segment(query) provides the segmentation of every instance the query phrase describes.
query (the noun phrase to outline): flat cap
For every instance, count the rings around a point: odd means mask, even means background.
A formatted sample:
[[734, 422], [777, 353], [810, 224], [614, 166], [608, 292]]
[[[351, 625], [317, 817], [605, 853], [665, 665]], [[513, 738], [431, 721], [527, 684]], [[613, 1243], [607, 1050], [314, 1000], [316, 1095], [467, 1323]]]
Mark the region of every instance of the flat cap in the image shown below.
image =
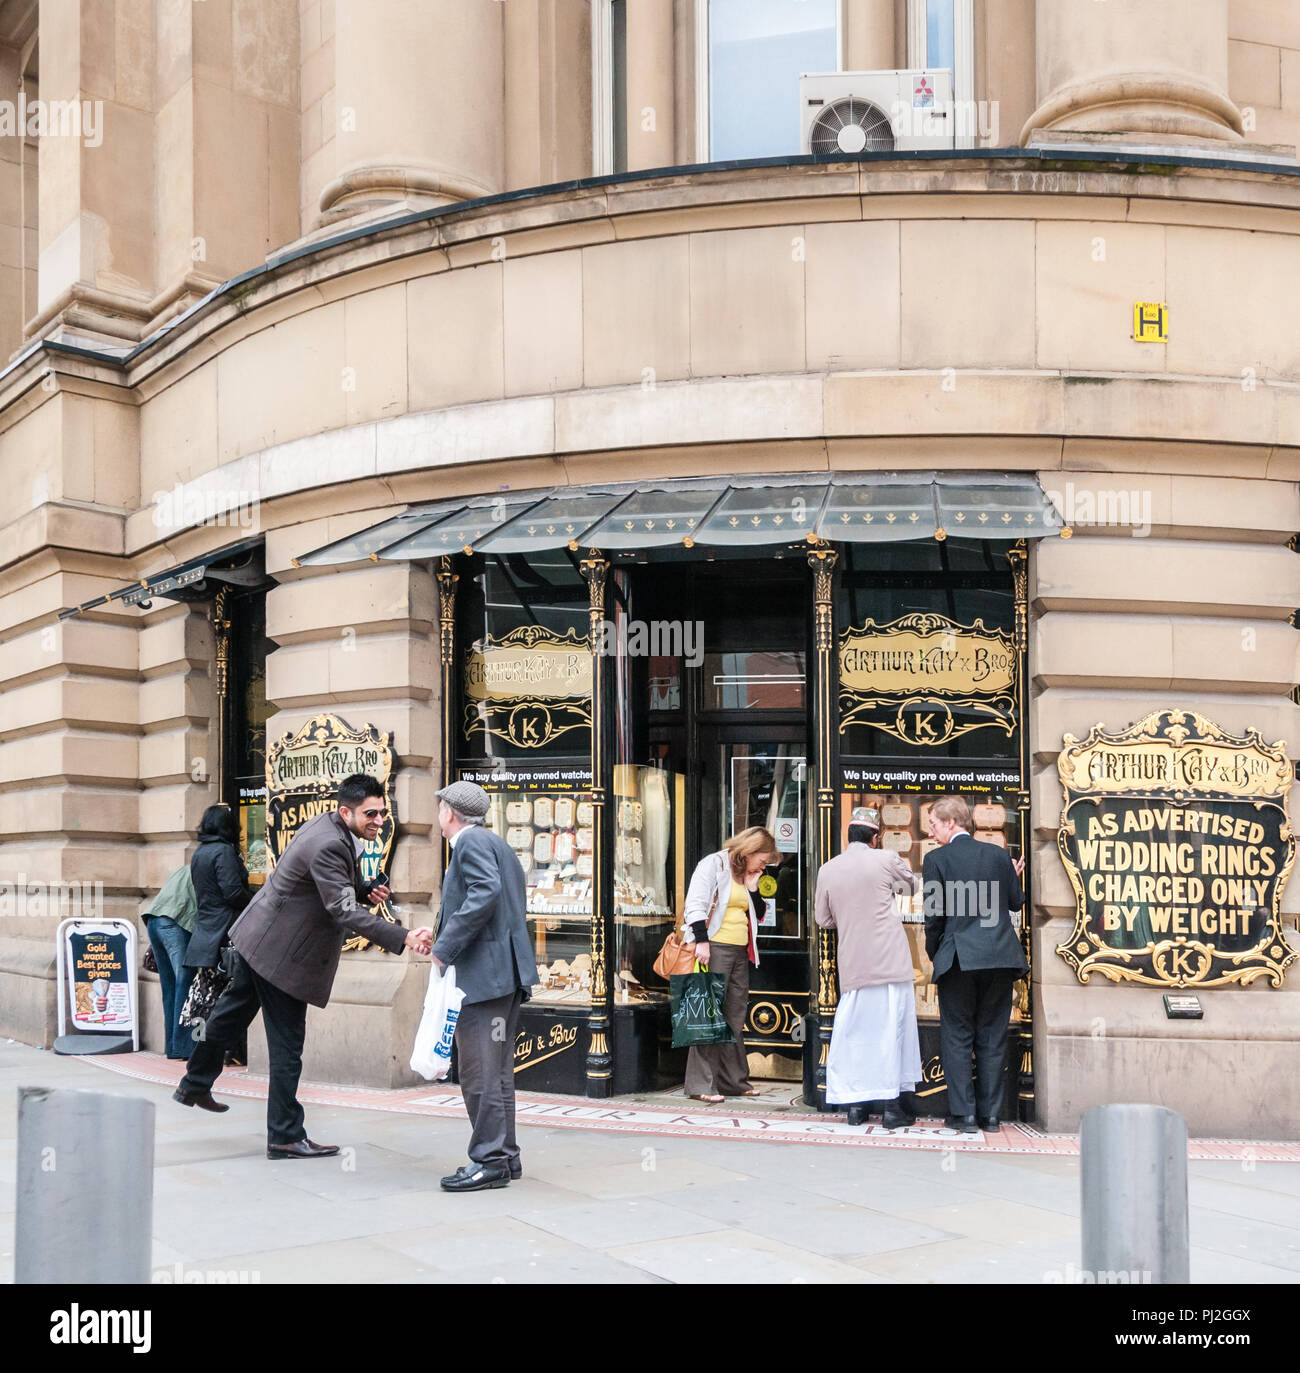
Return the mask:
[[459, 780], [436, 792], [437, 796], [462, 815], [473, 818], [484, 818], [490, 809], [490, 799], [488, 794], [480, 785], [464, 780]]

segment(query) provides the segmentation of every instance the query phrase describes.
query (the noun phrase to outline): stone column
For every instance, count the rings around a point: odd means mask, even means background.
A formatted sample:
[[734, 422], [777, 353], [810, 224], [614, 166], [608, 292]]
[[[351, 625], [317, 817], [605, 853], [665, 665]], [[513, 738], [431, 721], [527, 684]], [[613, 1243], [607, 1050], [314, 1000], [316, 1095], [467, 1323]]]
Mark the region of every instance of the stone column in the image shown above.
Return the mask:
[[587, 5], [567, 3], [563, 0], [536, 0], [528, 4], [505, 4], [505, 189], [519, 189], [592, 175], [591, 12]]
[[845, 69], [851, 71], [868, 71], [891, 70], [907, 65], [897, 60], [894, 5], [876, 0], [848, 0], [844, 7]]
[[[40, 47], [40, 95], [45, 113], [58, 101], [58, 129], [46, 128], [40, 140], [39, 277], [38, 311], [30, 332], [49, 335], [66, 325], [80, 333], [115, 341], [139, 339], [154, 295], [154, 244], [153, 105], [154, 49], [153, 6], [142, 0], [41, 0], [39, 15]], [[28, 130], [40, 116], [28, 108]]]
[[660, 0], [629, 0], [626, 19], [627, 107], [627, 169], [633, 171], [671, 165], [675, 162], [674, 113], [675, 92], [673, 6]]
[[496, 193], [503, 189], [505, 144], [504, 57], [505, 6], [497, 0], [337, 0], [335, 19], [335, 94], [337, 175], [321, 192], [320, 209], [327, 222], [389, 209], [440, 205]]
[[1024, 127], [1020, 140], [1027, 144], [1036, 131], [1099, 135], [1128, 134], [1158, 140], [1240, 141], [1242, 134], [1241, 115], [1227, 94], [1228, 0], [1182, 0], [1175, 16], [1166, 0], [1036, 0], [1037, 108]]

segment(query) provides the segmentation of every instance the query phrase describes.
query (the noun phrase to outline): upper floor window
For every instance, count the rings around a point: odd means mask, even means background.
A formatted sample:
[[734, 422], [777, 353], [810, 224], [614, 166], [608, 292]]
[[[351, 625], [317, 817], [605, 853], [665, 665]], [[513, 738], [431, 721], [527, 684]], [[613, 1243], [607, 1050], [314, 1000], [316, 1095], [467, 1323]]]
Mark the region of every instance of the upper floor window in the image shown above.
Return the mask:
[[592, 11], [593, 33], [593, 171], [597, 175], [627, 171], [627, 0], [594, 0]]
[[703, 162], [797, 154], [801, 151], [798, 82], [801, 73], [835, 71], [841, 67], [840, 0], [702, 0], [697, 5], [697, 154]]
[[949, 69], [952, 73], [957, 147], [974, 147], [976, 131], [981, 127], [974, 111], [974, 29], [973, 0], [908, 0], [908, 67], [915, 69]]

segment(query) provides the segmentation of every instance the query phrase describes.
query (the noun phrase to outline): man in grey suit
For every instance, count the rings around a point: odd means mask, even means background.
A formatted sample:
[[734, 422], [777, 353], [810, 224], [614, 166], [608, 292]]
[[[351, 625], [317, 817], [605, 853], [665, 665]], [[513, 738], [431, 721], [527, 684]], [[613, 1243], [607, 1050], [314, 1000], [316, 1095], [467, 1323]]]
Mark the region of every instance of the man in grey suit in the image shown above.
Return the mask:
[[[960, 796], [944, 796], [930, 807], [930, 836], [939, 844], [923, 860], [925, 939], [940, 1003], [940, 1053], [948, 1097], [947, 1127], [966, 1133], [998, 1129], [1012, 989], [1017, 978], [1025, 975], [1027, 965], [1011, 912], [1024, 905], [1020, 880], [1025, 860], [1012, 861], [1004, 848], [977, 841], [971, 836], [972, 818], [969, 804]], [[972, 1088], [972, 1051], [976, 1080]]]
[[453, 848], [442, 882], [440, 923], [432, 954], [439, 967], [455, 967], [457, 986], [466, 992], [455, 1031], [460, 1088], [472, 1126], [468, 1165], [440, 1181], [442, 1189], [453, 1193], [504, 1187], [522, 1175], [515, 1125], [514, 1052], [522, 1003], [536, 979], [536, 960], [526, 921], [526, 889], [523, 869], [514, 851], [484, 824], [490, 805], [488, 794], [474, 783], [458, 781], [438, 792], [440, 829]]
[[376, 838], [387, 812], [382, 784], [367, 774], [345, 778], [337, 794], [338, 808], [311, 820], [294, 836], [264, 885], [231, 928], [234, 962], [232, 979], [203, 1029], [174, 1097], [180, 1104], [220, 1112], [229, 1109], [210, 1095], [229, 1045], [238, 1041], [261, 1008], [268, 1042], [270, 1074], [267, 1109], [268, 1159], [325, 1157], [339, 1153], [338, 1146], [318, 1145], [306, 1137], [303, 1109], [297, 1099], [308, 1004], [324, 1007], [328, 1002], [345, 937], [355, 931], [391, 953], [430, 951], [431, 929], [410, 932], [364, 907], [388, 898], [389, 888], [363, 882], [358, 859], [366, 841]]

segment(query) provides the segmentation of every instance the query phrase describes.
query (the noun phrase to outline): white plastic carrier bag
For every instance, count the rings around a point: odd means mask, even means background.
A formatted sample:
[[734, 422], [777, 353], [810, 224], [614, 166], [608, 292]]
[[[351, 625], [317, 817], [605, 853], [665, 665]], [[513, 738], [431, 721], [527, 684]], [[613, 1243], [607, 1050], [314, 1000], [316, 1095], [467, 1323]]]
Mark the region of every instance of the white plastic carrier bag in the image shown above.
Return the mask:
[[426, 1079], [435, 1080], [445, 1078], [450, 1070], [454, 1032], [465, 993], [457, 987], [454, 966], [442, 972], [436, 963], [431, 963], [429, 984], [410, 1062], [411, 1069]]

